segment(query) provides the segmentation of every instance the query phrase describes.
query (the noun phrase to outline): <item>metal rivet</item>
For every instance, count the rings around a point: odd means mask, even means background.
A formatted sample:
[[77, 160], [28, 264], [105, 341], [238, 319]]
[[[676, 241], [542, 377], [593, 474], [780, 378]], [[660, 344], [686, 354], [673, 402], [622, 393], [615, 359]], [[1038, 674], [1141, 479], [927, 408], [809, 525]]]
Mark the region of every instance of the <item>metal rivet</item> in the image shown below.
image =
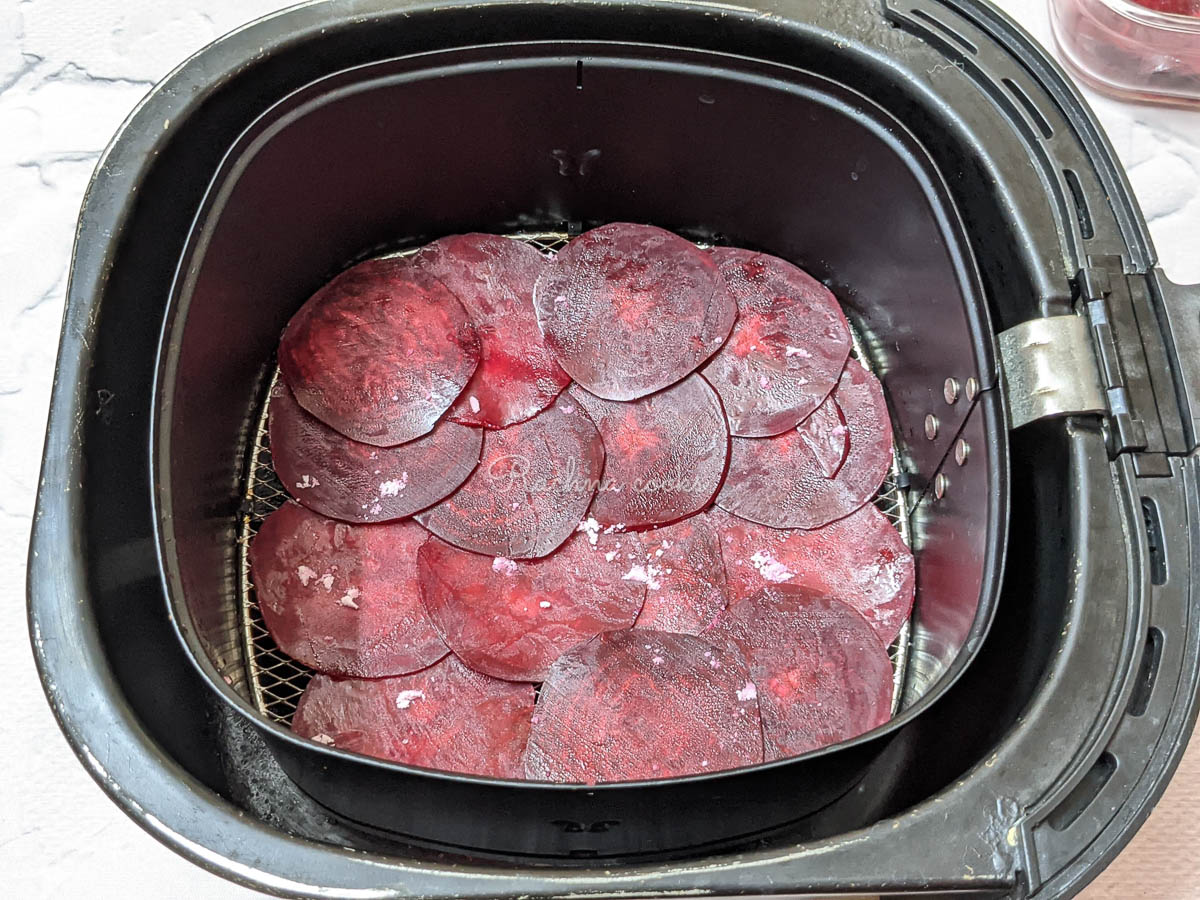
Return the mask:
[[939, 473], [936, 477], [934, 483], [934, 494], [936, 499], [940, 500], [944, 498], [947, 492], [950, 482], [948, 477], [943, 473]]
[[960, 391], [960, 385], [956, 378], [951, 377], [946, 379], [944, 386], [944, 398], [947, 404], [952, 405], [956, 403], [959, 397]]
[[975, 377], [969, 377], [966, 381], [965, 390], [967, 402], [973, 402], [978, 394], [979, 388], [979, 383]]
[[956, 444], [955, 448], [954, 457], [957, 464], [960, 467], [966, 464], [970, 453], [970, 445], [964, 439], [959, 439]]
[[935, 440], [938, 434], [939, 428], [939, 421], [936, 416], [932, 414], [928, 414], [925, 419], [924, 426], [926, 436], [928, 440]]

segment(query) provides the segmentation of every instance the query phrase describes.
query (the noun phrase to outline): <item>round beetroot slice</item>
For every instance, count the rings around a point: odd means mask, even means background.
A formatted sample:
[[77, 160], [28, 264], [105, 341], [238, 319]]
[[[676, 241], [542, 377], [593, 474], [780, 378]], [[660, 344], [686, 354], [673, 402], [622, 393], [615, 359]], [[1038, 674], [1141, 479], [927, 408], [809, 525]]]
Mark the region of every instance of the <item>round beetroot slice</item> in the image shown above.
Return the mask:
[[783, 586], [800, 588], [837, 599], [859, 612], [875, 630], [882, 644], [890, 645], [911, 613], [915, 590], [915, 560], [894, 525], [873, 505], [866, 505], [849, 516], [816, 530], [781, 530], [754, 524], [714, 509], [704, 517], [718, 528], [721, 538], [727, 594], [731, 602], [754, 595], [762, 589]]
[[710, 639], [723, 638], [740, 648], [747, 659], [761, 713], [766, 761], [790, 757], [858, 736], [889, 721], [893, 688], [893, 669], [885, 648], [869, 625], [858, 613], [836, 600], [791, 587], [777, 585], [732, 603], [706, 634]]
[[690, 374], [719, 348], [729, 334], [736, 316], [736, 304], [710, 255], [675, 234], [651, 226], [617, 223], [590, 230], [571, 241], [549, 264], [536, 285], [534, 299], [539, 323], [547, 345], [565, 370], [588, 391], [604, 399], [625, 401], [636, 399], [666, 387]]
[[311, 680], [301, 698], [291, 726], [296, 733], [326, 745], [408, 765], [499, 778], [523, 778], [522, 754], [527, 743], [535, 695], [533, 685], [502, 681], [473, 671], [451, 655], [432, 666], [413, 674], [391, 678], [338, 680], [319, 674]]
[[575, 529], [592, 501], [604, 467], [604, 450], [599, 432], [580, 406], [561, 397], [551, 407], [526, 422], [484, 434], [481, 464], [454, 494], [416, 517], [427, 529], [455, 546], [480, 553], [513, 558], [534, 558], [547, 555], [560, 546]]
[[634, 627], [677, 633], [700, 634], [727, 605], [726, 587], [720, 535], [712, 521], [703, 516], [694, 516], [681, 522], [627, 536], [621, 558], [643, 568], [647, 577], [646, 601]]
[[383, 448], [350, 440], [302, 409], [282, 381], [273, 389], [269, 410], [269, 432], [273, 467], [288, 491], [304, 506], [329, 517], [357, 523], [381, 522], [409, 516], [447, 497], [465, 480], [478, 463], [482, 444], [481, 430], [446, 421], [439, 422], [429, 434], [393, 448]]
[[326, 518], [290, 501], [266, 518], [250, 546], [251, 573], [265, 625], [283, 652], [316, 670], [330, 674], [372, 678], [404, 674], [424, 668], [448, 653], [421, 602], [416, 566], [417, 549], [429, 536], [416, 524], [405, 522], [376, 525], [352, 525]]
[[600, 431], [605, 451], [604, 479], [588, 513], [604, 526], [620, 525], [630, 529], [673, 522], [708, 507], [720, 486], [727, 465], [730, 441], [721, 402], [713, 389], [700, 376], [692, 376], [667, 389], [629, 403], [605, 400], [574, 386], [567, 395], [582, 406]]
[[426, 435], [463, 390], [480, 360], [479, 340], [467, 312], [449, 289], [434, 277], [397, 259], [370, 260], [347, 270], [317, 292], [294, 315], [283, 333], [279, 348], [279, 365], [299, 404], [323, 422], [356, 441], [389, 447]]
[[425, 607], [448, 646], [473, 669], [502, 679], [542, 681], [554, 660], [567, 649], [603, 632], [631, 627], [641, 609], [646, 593], [645, 580], [615, 553], [618, 536], [577, 533], [553, 555], [539, 560], [525, 561], [478, 555], [431, 537], [418, 551], [418, 566]]
[[703, 370], [724, 402], [732, 434], [745, 437], [764, 437], [780, 434], [796, 426], [822, 403], [837, 383], [852, 347], [848, 323], [833, 293], [798, 267], [776, 257], [741, 249], [718, 248], [712, 254], [738, 305], [738, 318], [730, 338]]
[[[720, 507], [743, 518], [777, 528], [817, 528], [847, 515], [865, 504], [877, 493], [892, 463], [892, 429], [880, 382], [856, 360], [850, 360], [832, 397], [842, 411], [849, 437], [849, 448], [844, 462], [833, 479], [824, 475], [828, 456], [813, 454], [813, 436], [794, 429], [772, 438], [733, 438], [727, 477], [716, 502]], [[822, 423], [838, 422], [835, 416], [823, 416]]]
[[532, 780], [566, 783], [595, 783], [678, 777], [752, 765], [763, 761], [761, 722], [745, 659], [735, 647], [720, 649], [695, 636], [638, 629], [605, 634], [571, 650], [554, 663], [542, 687], [525, 756], [525, 775]]
[[438, 278], [458, 297], [474, 322], [481, 344], [481, 363], [448, 414], [451, 420], [469, 425], [499, 428], [528, 419], [549, 406], [571, 381], [544, 344], [533, 306], [533, 288], [548, 259], [533, 247], [518, 240], [487, 234], [466, 234], [442, 238], [426, 246], [413, 257], [412, 264]]

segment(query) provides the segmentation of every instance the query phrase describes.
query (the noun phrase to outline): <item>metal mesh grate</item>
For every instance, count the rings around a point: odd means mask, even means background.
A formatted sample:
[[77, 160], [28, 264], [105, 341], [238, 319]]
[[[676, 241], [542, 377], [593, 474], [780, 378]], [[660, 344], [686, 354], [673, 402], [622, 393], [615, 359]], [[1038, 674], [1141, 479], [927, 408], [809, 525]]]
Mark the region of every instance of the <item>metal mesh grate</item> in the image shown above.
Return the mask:
[[[245, 502], [239, 540], [239, 598], [241, 630], [252, 698], [259, 711], [274, 721], [289, 725], [301, 695], [313, 673], [309, 668], [289, 657], [280, 650], [264, 625], [251, 577], [248, 552], [250, 542], [265, 518], [289, 498], [273, 468], [268, 435], [267, 401], [279, 375], [276, 370], [266, 392], [258, 420], [246, 475]], [[880, 510], [896, 525], [906, 543], [910, 543], [908, 509], [904, 491], [897, 487], [898, 461], [894, 459], [892, 468], [875, 501]], [[910, 624], [906, 622], [899, 636], [889, 649], [895, 672], [893, 714], [898, 709], [902, 693], [909, 646]], [[509, 236], [524, 241], [546, 253], [553, 253], [568, 241], [567, 233], [517, 233]], [[853, 356], [869, 364], [859, 336], [853, 332]], [[409, 250], [394, 255], [407, 255], [415, 251]]]

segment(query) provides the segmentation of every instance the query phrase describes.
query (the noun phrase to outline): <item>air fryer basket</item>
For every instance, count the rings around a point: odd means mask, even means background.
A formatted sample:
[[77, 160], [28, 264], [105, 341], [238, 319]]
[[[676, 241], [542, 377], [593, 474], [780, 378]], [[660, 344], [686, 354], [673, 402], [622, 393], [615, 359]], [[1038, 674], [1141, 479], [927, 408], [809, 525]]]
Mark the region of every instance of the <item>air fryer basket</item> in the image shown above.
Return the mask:
[[[139, 107], [100, 164], [80, 221], [30, 563], [30, 630], [49, 699], [80, 759], [121, 806], [181, 854], [239, 881], [291, 896], [556, 897], [968, 891], [983, 896], [1066, 895], [1083, 883], [1126, 842], [1165, 785], [1195, 719], [1200, 647], [1192, 589], [1200, 518], [1197, 479], [1200, 295], [1163, 279], [1124, 180], [1095, 124], [1051, 62], [995, 10], [976, 0], [689, 3], [380, 3], [357, 0], [303, 5], [222, 40], [183, 66]], [[802, 758], [718, 776], [586, 789], [460, 778], [387, 764], [302, 743], [254, 710], [238, 628], [237, 542], [246, 471], [279, 327], [312, 289], [351, 261], [457, 231], [572, 231], [619, 217], [657, 223], [703, 242], [749, 244], [793, 259], [829, 281], [864, 338], [865, 354], [888, 386], [921, 581], [902, 709], [895, 723], [851, 743]], [[1091, 393], [1036, 379], [1071, 357]], [[942, 385], [958, 378], [963, 399], [947, 405]], [[971, 449], [962, 467], [952, 451], [961, 438]]]
[[[278, 102], [251, 126], [227, 156], [199, 213], [164, 330], [155, 436], [163, 554], [175, 619], [206, 672], [239, 709], [252, 714], [254, 658], [246, 659], [237, 569], [228, 570], [243, 524], [228, 514], [246, 492], [244, 461], [252, 452], [274, 345], [288, 317], [330, 275], [366, 255], [460, 231], [566, 230], [611, 221], [648, 221], [712, 242], [755, 247], [795, 260], [834, 287], [865, 340], [865, 355], [880, 375], [892, 404], [905, 478], [917, 498], [974, 407], [996, 403], [994, 354], [979, 282], [956, 212], [933, 164], [899, 122], [856, 92], [795, 68], [666, 47], [619, 48], [559, 41], [549, 56], [541, 43], [426, 54], [331, 74]], [[314, 746], [261, 719], [283, 765], [305, 791], [352, 821], [418, 839], [480, 851], [581, 857], [673, 852], [765, 834], [824, 809], [851, 789], [898, 728], [918, 714], [964, 669], [987, 629], [1000, 568], [1007, 495], [1004, 429], [990, 428], [955, 475], [956, 489], [982, 499], [932, 519], [928, 506], [916, 505], [918, 596], [905, 662], [913, 660], [899, 717], [867, 738], [790, 763], [640, 786], [548, 787], [429, 773]], [[464, 824], [429, 815], [450, 795], [482, 814]], [[705, 816], [732, 792], [750, 798], [743, 815]], [[949, 404], [943, 384], [950, 378], [973, 389]], [[564, 823], [606, 822], [595, 832]]]

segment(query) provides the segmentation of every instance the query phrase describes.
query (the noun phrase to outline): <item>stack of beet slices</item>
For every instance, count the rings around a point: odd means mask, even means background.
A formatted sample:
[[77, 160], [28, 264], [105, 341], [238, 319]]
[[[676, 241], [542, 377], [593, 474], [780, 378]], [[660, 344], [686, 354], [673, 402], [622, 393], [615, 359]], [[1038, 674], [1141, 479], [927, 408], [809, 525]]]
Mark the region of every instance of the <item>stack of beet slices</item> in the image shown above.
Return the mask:
[[288, 324], [279, 346], [280, 379], [270, 399], [269, 430], [275, 469], [293, 499], [265, 520], [249, 550], [263, 620], [283, 651], [316, 671], [294, 717], [294, 731], [318, 742], [412, 765], [495, 777], [589, 783], [701, 774], [784, 758], [856, 736], [888, 720], [893, 671], [886, 650], [911, 612], [914, 560], [890, 522], [871, 504], [890, 466], [893, 439], [881, 385], [851, 354], [850, 327], [827, 288], [784, 260], [740, 249], [705, 250], [657, 227], [614, 223], [580, 235], [552, 258], [519, 241], [481, 233], [442, 238], [408, 257], [373, 260], [346, 271], [315, 294]]

